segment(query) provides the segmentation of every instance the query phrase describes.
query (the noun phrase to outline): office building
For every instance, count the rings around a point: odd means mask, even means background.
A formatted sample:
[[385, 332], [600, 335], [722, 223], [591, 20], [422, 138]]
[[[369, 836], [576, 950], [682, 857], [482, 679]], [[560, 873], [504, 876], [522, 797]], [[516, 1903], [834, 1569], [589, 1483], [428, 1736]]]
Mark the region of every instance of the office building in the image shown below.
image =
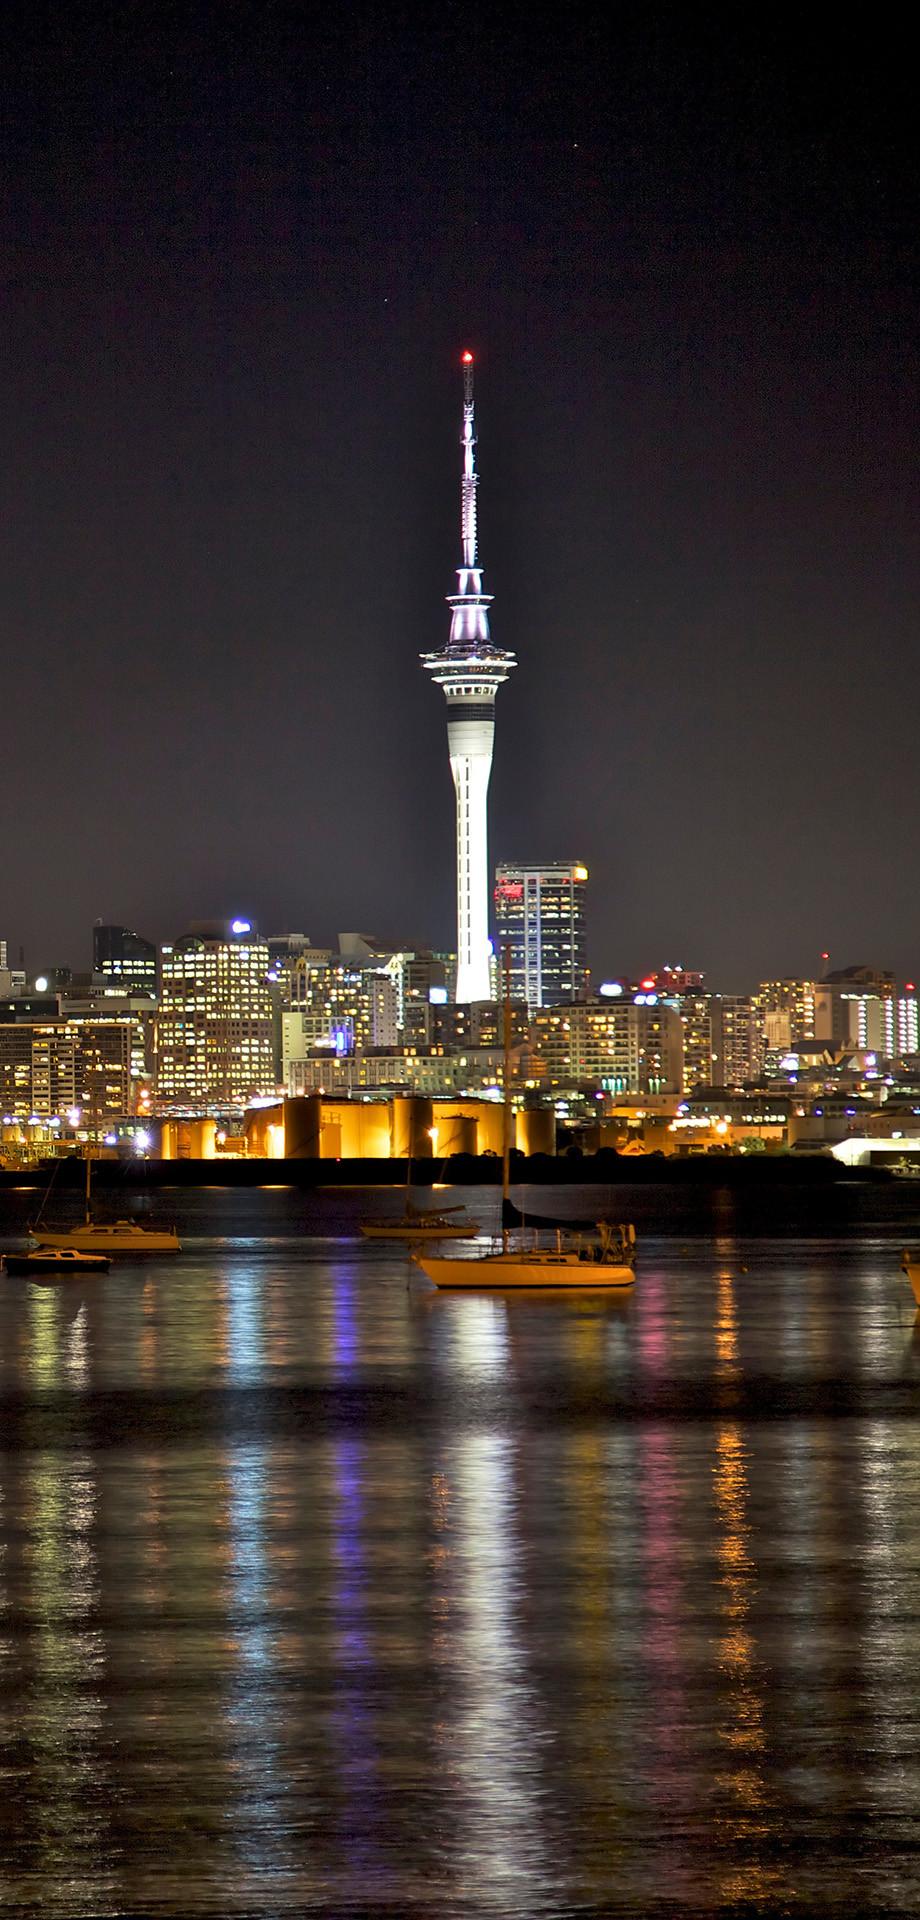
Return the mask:
[[126, 993], [145, 993], [155, 997], [157, 989], [157, 950], [155, 945], [123, 926], [97, 923], [93, 929], [93, 971]]
[[462, 515], [462, 564], [458, 571], [458, 592], [447, 599], [452, 613], [449, 644], [439, 652], [421, 656], [424, 665], [446, 696], [450, 764], [456, 792], [457, 942], [456, 999], [461, 1002], [489, 999], [489, 895], [487, 798], [493, 751], [495, 695], [516, 663], [514, 655], [491, 645], [488, 610], [492, 599], [483, 593], [477, 546], [476, 488], [472, 353], [463, 354], [464, 372]]
[[156, 1092], [158, 1102], [228, 1110], [241, 1108], [249, 1099], [274, 1092], [273, 1020], [268, 949], [247, 921], [197, 923], [189, 936], [160, 948], [161, 991], [156, 1058]]
[[683, 1028], [683, 1092], [688, 1093], [699, 1087], [712, 1086], [714, 1069], [711, 1001], [713, 996], [703, 991], [690, 991], [668, 998], [678, 1011]]
[[716, 993], [710, 996], [712, 1043], [712, 1069], [711, 1084], [726, 1087], [741, 1086], [760, 1078], [764, 1063], [764, 1044], [760, 1010], [754, 997]]
[[816, 982], [789, 978], [761, 982], [755, 997], [766, 1047], [772, 1052], [784, 1053], [816, 1037], [815, 1006], [818, 988]]
[[134, 1024], [130, 1019], [108, 1020], [14, 1020], [0, 1020], [0, 1112], [16, 1119], [65, 1117], [91, 1123], [134, 1112], [131, 1065]]
[[581, 864], [552, 863], [541, 866], [522, 866], [503, 863], [496, 868], [494, 896], [495, 918], [502, 987], [504, 983], [504, 954], [510, 949], [510, 985], [512, 998], [525, 1000], [532, 1010], [569, 1002], [586, 989], [587, 979], [584, 901], [588, 870]]
[[535, 1068], [544, 1086], [568, 1088], [587, 1085], [607, 1092], [649, 1094], [680, 1093], [683, 1083], [683, 1044], [681, 1020], [674, 1008], [656, 1000], [650, 1006], [641, 995], [636, 999], [591, 999], [539, 1010], [530, 1026]]

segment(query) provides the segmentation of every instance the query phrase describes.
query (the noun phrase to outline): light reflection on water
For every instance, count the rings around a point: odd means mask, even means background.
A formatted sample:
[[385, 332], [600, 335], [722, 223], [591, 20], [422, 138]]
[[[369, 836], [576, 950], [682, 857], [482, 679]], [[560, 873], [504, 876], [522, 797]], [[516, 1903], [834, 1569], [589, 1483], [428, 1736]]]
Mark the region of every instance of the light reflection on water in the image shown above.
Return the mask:
[[253, 1231], [239, 1245], [195, 1250], [157, 1268], [126, 1267], [79, 1291], [0, 1281], [0, 1364], [5, 1410], [0, 1499], [0, 1765], [3, 1771], [0, 1908], [30, 1914], [359, 1912], [454, 1915], [756, 1911], [909, 1911], [920, 1905], [920, 1452], [917, 1345], [911, 1303], [897, 1297], [896, 1248], [717, 1242], [647, 1249], [633, 1301], [422, 1293], [399, 1253], [347, 1242], [260, 1241]]

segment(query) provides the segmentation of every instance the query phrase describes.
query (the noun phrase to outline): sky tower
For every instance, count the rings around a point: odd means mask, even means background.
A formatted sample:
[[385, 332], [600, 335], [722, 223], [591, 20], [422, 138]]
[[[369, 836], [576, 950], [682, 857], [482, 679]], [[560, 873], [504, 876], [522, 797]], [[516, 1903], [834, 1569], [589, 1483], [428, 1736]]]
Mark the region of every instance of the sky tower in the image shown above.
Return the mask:
[[462, 563], [458, 571], [458, 590], [446, 600], [452, 611], [449, 641], [441, 652], [421, 656], [423, 664], [443, 690], [447, 701], [449, 755], [457, 800], [457, 1002], [490, 999], [488, 927], [489, 893], [487, 797], [493, 750], [495, 694], [516, 663], [514, 655], [491, 644], [488, 610], [492, 598], [482, 592], [482, 572], [477, 555], [476, 488], [472, 352], [463, 353], [464, 377], [462, 503]]

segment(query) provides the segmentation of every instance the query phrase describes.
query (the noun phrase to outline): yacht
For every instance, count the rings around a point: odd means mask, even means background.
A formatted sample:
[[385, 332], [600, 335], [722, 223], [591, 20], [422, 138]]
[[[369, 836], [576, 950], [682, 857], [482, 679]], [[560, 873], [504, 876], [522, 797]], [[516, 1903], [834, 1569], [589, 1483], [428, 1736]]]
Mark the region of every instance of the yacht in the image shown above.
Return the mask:
[[[525, 1288], [568, 1289], [627, 1288], [635, 1283], [636, 1234], [632, 1225], [616, 1228], [603, 1220], [596, 1223], [598, 1239], [589, 1241], [581, 1233], [574, 1234], [560, 1224], [555, 1231], [556, 1246], [539, 1246], [537, 1228], [532, 1245], [509, 1245], [508, 1219], [517, 1211], [509, 1203], [511, 1118], [510, 1091], [510, 953], [506, 947], [504, 955], [505, 984], [504, 1005], [504, 1089], [502, 1237], [500, 1249], [478, 1248], [468, 1259], [413, 1250], [412, 1258], [437, 1288], [495, 1289]], [[524, 1227], [516, 1237], [522, 1243]]]
[[555, 1247], [534, 1245], [509, 1248], [507, 1229], [503, 1233], [503, 1248], [485, 1251], [467, 1259], [415, 1251], [412, 1258], [438, 1288], [543, 1288], [586, 1289], [631, 1287], [635, 1281], [635, 1235], [632, 1226], [616, 1230], [605, 1222], [598, 1222], [599, 1241], [586, 1242], [584, 1235], [566, 1236], [558, 1230]]
[[5, 1254], [3, 1264], [7, 1273], [28, 1276], [51, 1274], [65, 1274], [75, 1278], [89, 1272], [108, 1271], [110, 1264], [109, 1256], [99, 1253], [89, 1253], [70, 1248], [54, 1248], [39, 1246], [36, 1250], [23, 1254]]
[[141, 1254], [180, 1251], [180, 1242], [174, 1229], [148, 1228], [136, 1221], [123, 1219], [110, 1223], [87, 1220], [71, 1229], [47, 1230], [42, 1226], [29, 1227], [30, 1236], [44, 1248], [72, 1249], [85, 1252], [98, 1252], [103, 1254], [131, 1252]]
[[87, 1142], [86, 1163], [85, 1213], [84, 1222], [69, 1228], [47, 1229], [41, 1223], [59, 1161], [56, 1165], [35, 1221], [27, 1227], [31, 1239], [42, 1247], [108, 1255], [112, 1253], [130, 1253], [145, 1254], [179, 1252], [180, 1244], [175, 1229], [148, 1227], [133, 1219], [121, 1219], [114, 1222], [93, 1221], [91, 1206], [91, 1150]]

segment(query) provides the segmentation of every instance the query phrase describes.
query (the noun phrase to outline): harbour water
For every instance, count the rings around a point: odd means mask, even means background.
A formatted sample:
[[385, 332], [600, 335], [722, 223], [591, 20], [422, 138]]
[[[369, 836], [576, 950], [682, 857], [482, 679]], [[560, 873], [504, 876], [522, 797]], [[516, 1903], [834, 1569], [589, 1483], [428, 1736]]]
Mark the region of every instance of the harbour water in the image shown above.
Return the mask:
[[[895, 1232], [757, 1240], [644, 1231], [633, 1297], [433, 1295], [398, 1246], [361, 1241], [356, 1222], [377, 1196], [191, 1192], [162, 1200], [183, 1233], [183, 1254], [61, 1286], [0, 1277], [0, 1911], [21, 1915], [354, 1915], [459, 1916], [729, 1913], [916, 1914], [920, 1901], [920, 1331]], [[499, 1197], [492, 1191], [459, 1194], [478, 1217], [494, 1221]]]

